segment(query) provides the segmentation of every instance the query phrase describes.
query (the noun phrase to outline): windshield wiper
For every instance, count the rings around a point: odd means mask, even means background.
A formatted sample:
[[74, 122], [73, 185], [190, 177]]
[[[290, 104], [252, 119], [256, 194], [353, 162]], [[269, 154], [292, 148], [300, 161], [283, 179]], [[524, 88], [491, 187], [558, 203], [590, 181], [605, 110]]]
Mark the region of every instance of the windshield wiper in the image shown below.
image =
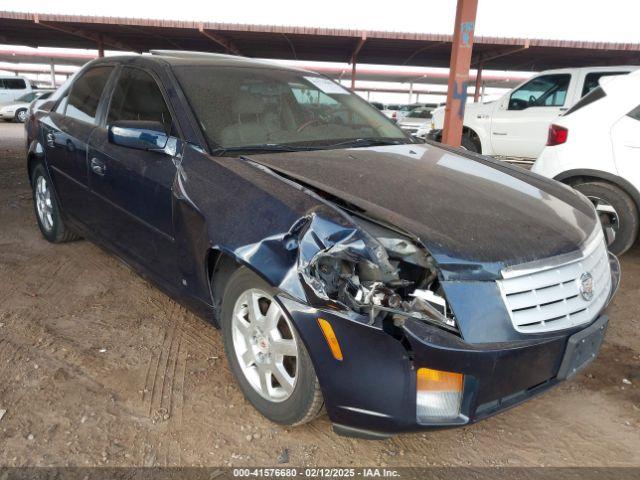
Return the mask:
[[213, 151], [214, 155], [222, 156], [228, 153], [253, 152], [267, 153], [270, 152], [291, 152], [313, 150], [317, 148], [280, 144], [255, 144], [257, 145], [236, 146], [234, 147], [220, 148]]
[[363, 138], [351, 139], [332, 144], [323, 147], [321, 148], [328, 149], [332, 149], [338, 147], [356, 147], [377, 146], [396, 145], [407, 144], [406, 139], [393, 139], [378, 137], [374, 137], [370, 138]]

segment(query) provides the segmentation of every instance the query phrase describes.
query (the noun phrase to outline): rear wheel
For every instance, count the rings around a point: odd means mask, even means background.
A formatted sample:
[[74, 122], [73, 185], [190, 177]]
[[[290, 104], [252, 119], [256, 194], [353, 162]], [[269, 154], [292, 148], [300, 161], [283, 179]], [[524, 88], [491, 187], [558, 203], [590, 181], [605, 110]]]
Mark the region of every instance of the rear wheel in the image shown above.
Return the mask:
[[247, 268], [241, 267], [230, 277], [223, 299], [221, 320], [225, 349], [231, 370], [246, 398], [259, 412], [274, 422], [289, 425], [296, 425], [308, 422], [318, 415], [323, 405], [323, 399], [311, 360], [306, 349], [288, 316], [275, 298], [276, 291]]
[[581, 192], [591, 200], [600, 218], [609, 250], [616, 255], [620, 255], [626, 252], [635, 242], [638, 236], [639, 224], [638, 210], [632, 198], [625, 192], [617, 186], [605, 182], [591, 181], [574, 185], [575, 189]]
[[43, 165], [39, 163], [33, 168], [32, 175], [32, 185], [34, 206], [37, 222], [41, 232], [45, 239], [53, 243], [60, 243], [80, 239], [78, 235], [70, 231], [65, 224], [60, 214], [59, 206], [52, 187], [51, 180]]

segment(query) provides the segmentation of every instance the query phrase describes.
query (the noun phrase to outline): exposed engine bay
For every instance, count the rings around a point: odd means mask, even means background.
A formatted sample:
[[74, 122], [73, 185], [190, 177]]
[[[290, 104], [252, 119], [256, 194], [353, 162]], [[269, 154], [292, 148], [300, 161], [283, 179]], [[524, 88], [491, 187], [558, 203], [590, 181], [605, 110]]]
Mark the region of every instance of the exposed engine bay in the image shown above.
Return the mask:
[[407, 317], [418, 319], [452, 332], [458, 332], [455, 318], [444, 296], [433, 257], [416, 241], [403, 234], [359, 217], [353, 217], [359, 228], [346, 231], [341, 238], [330, 238], [331, 244], [327, 245], [314, 235], [314, 239], [320, 248], [307, 262], [302, 262], [301, 273], [309, 285], [323, 298], [334, 301], [358, 313], [369, 315], [371, 324], [391, 319], [395, 326], [401, 326]]

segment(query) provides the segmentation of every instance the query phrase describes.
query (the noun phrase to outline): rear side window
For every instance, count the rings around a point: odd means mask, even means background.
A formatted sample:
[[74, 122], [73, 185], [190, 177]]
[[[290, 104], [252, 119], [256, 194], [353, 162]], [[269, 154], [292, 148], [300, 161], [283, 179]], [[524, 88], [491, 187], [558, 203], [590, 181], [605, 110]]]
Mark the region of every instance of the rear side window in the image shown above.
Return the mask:
[[625, 71], [620, 71], [618, 72], [591, 72], [586, 75], [581, 96], [583, 97], [595, 89], [599, 87], [599, 79], [603, 77], [617, 75], [624, 75], [630, 73]]
[[102, 93], [112, 71], [114, 67], [108, 66], [92, 68], [88, 70], [74, 82], [70, 94], [68, 98], [65, 112], [66, 116], [88, 123], [95, 123], [96, 114]]
[[25, 80], [20, 78], [5, 78], [0, 80], [0, 88], [12, 90], [22, 90], [27, 88]]
[[124, 68], [115, 87], [111, 101], [108, 116], [107, 123], [112, 123], [116, 121], [136, 120], [143, 121], [156, 121], [163, 124], [166, 132], [172, 132], [172, 120], [168, 107], [156, 82], [152, 76], [142, 70], [134, 68]]

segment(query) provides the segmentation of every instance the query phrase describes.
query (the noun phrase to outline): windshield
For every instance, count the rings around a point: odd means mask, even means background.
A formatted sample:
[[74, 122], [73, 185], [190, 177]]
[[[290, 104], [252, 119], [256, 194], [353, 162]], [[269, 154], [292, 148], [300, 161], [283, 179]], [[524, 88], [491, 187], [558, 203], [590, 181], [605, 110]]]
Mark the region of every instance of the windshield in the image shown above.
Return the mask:
[[194, 111], [198, 121], [212, 149], [239, 150], [244, 147], [253, 150], [255, 146], [316, 148], [346, 147], [352, 140], [355, 145], [362, 145], [364, 140], [370, 143], [411, 143], [412, 140], [375, 108], [359, 97], [329, 79], [310, 73], [274, 69], [209, 66], [175, 66], [175, 73]]
[[21, 96], [16, 99], [17, 102], [24, 102], [28, 103], [32, 101], [36, 96], [37, 95], [33, 92], [29, 92]]

